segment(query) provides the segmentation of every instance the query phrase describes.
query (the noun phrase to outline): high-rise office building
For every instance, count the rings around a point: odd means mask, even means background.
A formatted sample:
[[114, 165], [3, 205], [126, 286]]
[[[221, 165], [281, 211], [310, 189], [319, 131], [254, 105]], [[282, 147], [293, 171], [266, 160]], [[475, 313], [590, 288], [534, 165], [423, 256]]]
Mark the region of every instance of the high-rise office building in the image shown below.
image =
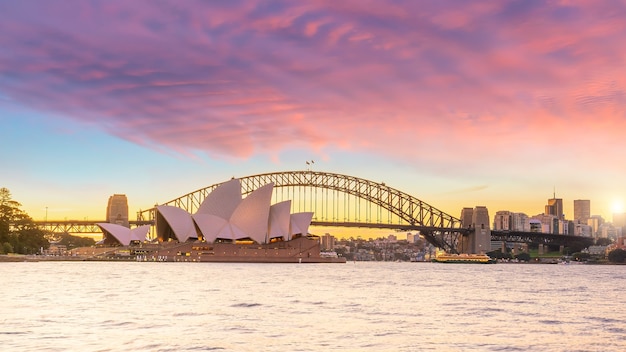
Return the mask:
[[590, 200], [574, 200], [574, 219], [575, 223], [580, 224], [584, 224], [586, 225], [588, 220], [591, 216], [590, 207]]
[[122, 194], [115, 194], [109, 198], [108, 202], [106, 218], [107, 222], [129, 227], [129, 217], [127, 199], [126, 195]]
[[544, 214], [547, 215], [551, 215], [561, 220], [564, 220], [563, 206], [563, 202], [562, 199], [552, 198], [553, 199], [548, 199], [548, 203], [545, 207], [545, 211]]
[[494, 219], [493, 230], [500, 231], [508, 231], [512, 230], [511, 225], [512, 215], [510, 211], [499, 211], [495, 213]]
[[511, 216], [511, 221], [510, 228], [511, 226], [511, 231], [518, 231], [527, 232], [531, 231], [530, 230], [529, 216], [524, 213], [512, 213]]

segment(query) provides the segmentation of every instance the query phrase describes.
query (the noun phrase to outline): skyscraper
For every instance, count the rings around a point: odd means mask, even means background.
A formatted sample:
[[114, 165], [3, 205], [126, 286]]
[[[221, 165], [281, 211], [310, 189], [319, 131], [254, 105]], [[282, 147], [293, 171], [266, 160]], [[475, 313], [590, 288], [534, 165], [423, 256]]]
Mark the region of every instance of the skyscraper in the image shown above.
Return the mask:
[[564, 220], [563, 205], [563, 203], [562, 199], [558, 199], [554, 197], [555, 198], [549, 199], [548, 198], [548, 203], [545, 207], [545, 211], [544, 214], [547, 215], [552, 215], [556, 217], [561, 220]]
[[580, 224], [586, 224], [591, 215], [590, 210], [590, 200], [574, 200], [574, 219], [575, 223]]

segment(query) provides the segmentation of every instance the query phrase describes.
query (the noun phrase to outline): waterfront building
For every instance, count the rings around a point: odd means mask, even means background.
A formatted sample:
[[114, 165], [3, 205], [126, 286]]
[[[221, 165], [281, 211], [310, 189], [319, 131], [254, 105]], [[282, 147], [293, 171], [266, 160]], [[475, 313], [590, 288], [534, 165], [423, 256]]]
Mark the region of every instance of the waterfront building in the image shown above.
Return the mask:
[[335, 249], [335, 237], [331, 235], [328, 233], [324, 234], [326, 235], [320, 237], [321, 249], [327, 251], [331, 251]]
[[232, 179], [223, 183], [209, 193], [194, 215], [174, 206], [162, 205], [156, 207], [156, 234], [159, 242], [166, 242], [174, 240], [180, 242], [185, 242], [190, 239], [199, 239], [210, 243], [215, 242], [223, 242], [248, 241], [261, 244], [277, 241], [288, 241], [298, 236], [307, 236], [313, 213], [307, 212], [290, 214], [291, 200], [271, 205], [271, 200], [274, 184], [270, 183], [254, 190], [247, 197], [242, 198], [240, 179]]
[[590, 246], [587, 248], [587, 252], [592, 255], [599, 256], [604, 256], [607, 254], [607, 250], [608, 246], [602, 245], [603, 246], [595, 245], [594, 246]]
[[590, 206], [590, 200], [574, 200], [574, 221], [578, 224], [587, 224], [588, 219], [591, 217]]
[[115, 194], [109, 197], [106, 214], [106, 222], [119, 225], [129, 227], [129, 216], [127, 199], [126, 195], [122, 194]]
[[68, 254], [67, 246], [59, 244], [58, 242], [52, 241], [51, 241], [48, 249], [43, 250], [42, 254], [54, 256], [64, 256]]

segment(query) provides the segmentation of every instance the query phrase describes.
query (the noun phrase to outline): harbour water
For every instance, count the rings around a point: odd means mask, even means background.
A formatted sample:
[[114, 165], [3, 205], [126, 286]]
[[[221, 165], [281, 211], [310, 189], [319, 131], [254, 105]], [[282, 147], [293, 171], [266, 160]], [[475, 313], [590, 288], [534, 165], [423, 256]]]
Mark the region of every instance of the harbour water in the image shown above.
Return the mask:
[[73, 262], [26, 262], [22, 263], [0, 263], [0, 350], [5, 351], [410, 351], [623, 351], [626, 345], [626, 314], [624, 308], [624, 289], [626, 285], [626, 266], [501, 264], [491, 265], [419, 263], [278, 264], [198, 263]]

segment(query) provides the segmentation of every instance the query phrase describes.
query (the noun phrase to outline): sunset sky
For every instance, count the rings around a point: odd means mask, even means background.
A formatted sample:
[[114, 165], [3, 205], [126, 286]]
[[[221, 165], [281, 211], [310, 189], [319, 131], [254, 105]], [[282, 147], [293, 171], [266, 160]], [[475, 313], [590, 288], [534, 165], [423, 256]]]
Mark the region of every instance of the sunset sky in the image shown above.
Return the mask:
[[388, 184], [458, 217], [462, 207], [487, 206], [492, 217], [500, 209], [538, 215], [554, 192], [563, 199], [567, 219], [572, 219], [574, 199], [591, 199], [591, 212], [611, 221], [613, 211], [623, 211], [626, 191], [626, 1], [220, 1], [0, 1], [0, 187], [5, 187], [35, 220], [58, 219], [104, 219], [108, 197], [116, 192], [128, 195], [131, 220], [137, 211], [230, 178], [276, 171], [304, 170], [306, 160], [315, 160], [314, 170], [341, 173]]

